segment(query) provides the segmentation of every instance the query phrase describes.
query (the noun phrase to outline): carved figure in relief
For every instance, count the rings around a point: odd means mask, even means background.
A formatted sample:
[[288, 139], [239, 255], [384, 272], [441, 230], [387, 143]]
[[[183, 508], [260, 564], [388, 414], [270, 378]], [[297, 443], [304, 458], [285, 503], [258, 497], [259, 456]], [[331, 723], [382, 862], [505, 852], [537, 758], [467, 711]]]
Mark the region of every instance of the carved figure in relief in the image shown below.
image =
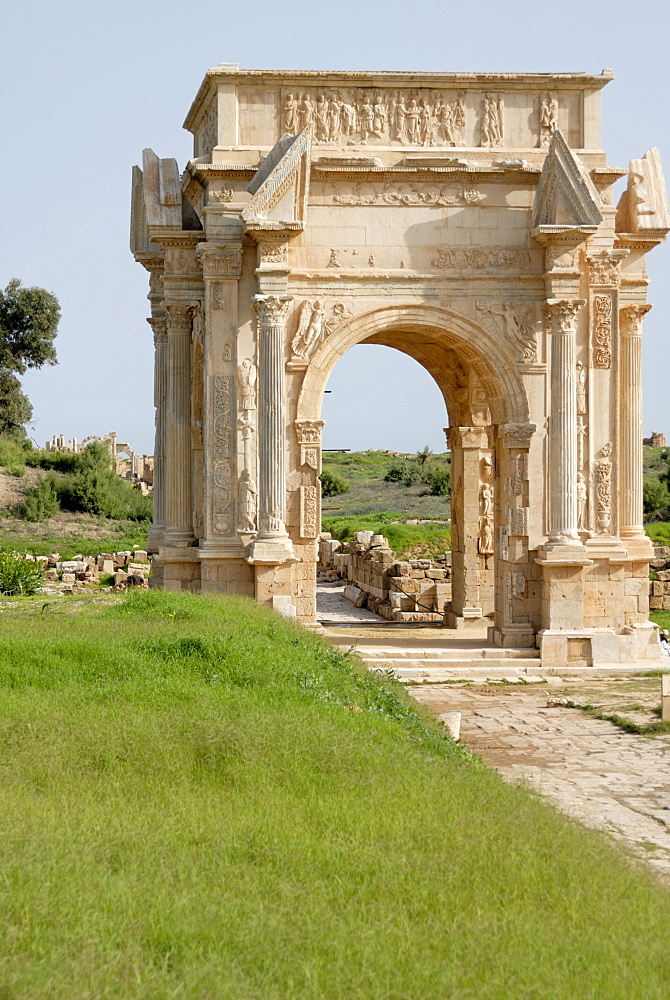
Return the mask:
[[288, 94], [282, 110], [282, 125], [283, 131], [292, 134], [296, 134], [299, 129], [298, 103], [293, 94]]
[[345, 103], [342, 99], [340, 102], [340, 114], [342, 125], [342, 130], [345, 136], [352, 136], [356, 130], [357, 113], [354, 105]]
[[482, 312], [499, 318], [501, 322], [499, 326], [513, 345], [516, 345], [519, 352], [519, 360], [523, 363], [535, 363], [537, 353], [537, 341], [534, 326], [534, 318], [532, 306], [515, 306], [510, 302], [492, 303], [477, 301], [477, 308]]
[[328, 106], [328, 139], [332, 142], [339, 142], [341, 135], [341, 117], [340, 108], [336, 97], [331, 97]]
[[503, 145], [503, 116], [504, 108], [502, 94], [495, 95], [491, 93], [486, 93], [483, 100], [482, 111], [481, 142], [482, 146], [499, 147]]
[[417, 144], [421, 141], [420, 138], [419, 124], [420, 110], [415, 98], [411, 98], [405, 112], [405, 123], [406, 141], [411, 144]]
[[331, 247], [328, 267], [339, 267], [338, 255], [338, 251]]
[[407, 111], [402, 94], [398, 93], [393, 104], [392, 117], [393, 125], [394, 129], [393, 138], [402, 143], [407, 143], [406, 120]]
[[256, 524], [257, 502], [257, 487], [249, 472], [246, 468], [243, 472], [239, 485], [239, 514], [238, 531], [241, 533], [255, 533], [257, 529]]
[[540, 146], [545, 147], [550, 144], [553, 133], [558, 126], [558, 102], [554, 94], [548, 93], [541, 98], [540, 119]]
[[240, 394], [240, 410], [244, 411], [256, 409], [256, 392], [257, 370], [256, 366], [249, 358], [245, 358], [238, 367], [238, 383]]
[[377, 137], [381, 138], [385, 131], [386, 127], [387, 112], [386, 107], [378, 93], [374, 98], [373, 113], [373, 132]]
[[254, 422], [251, 415], [252, 411], [242, 411], [238, 421], [238, 428], [242, 433], [244, 465], [245, 469], [251, 469], [251, 444], [252, 436], [255, 431]]
[[580, 415], [577, 419], [578, 451], [578, 466], [579, 468], [583, 467], [584, 463], [586, 429], [585, 417]]
[[480, 554], [486, 555], [493, 554], [494, 550], [494, 527], [493, 518], [486, 518], [482, 517], [480, 527], [480, 536], [478, 546]]
[[482, 515], [487, 518], [493, 516], [494, 489], [491, 483], [486, 482], [482, 484], [481, 491]]
[[419, 107], [419, 137], [420, 141], [424, 146], [432, 144], [432, 136], [431, 109], [426, 99], [421, 99]]
[[460, 90], [457, 94], [457, 99], [452, 106], [451, 116], [452, 120], [452, 127], [453, 143], [457, 146], [461, 146], [465, 145], [464, 136], [464, 132], [466, 121], [465, 98], [465, 90]]
[[320, 94], [317, 101], [315, 116], [315, 140], [318, 142], [327, 142], [329, 137], [328, 126], [328, 103], [324, 94]]
[[323, 331], [325, 311], [321, 302], [305, 300], [302, 304], [297, 332], [292, 342], [292, 348], [294, 356], [305, 359], [309, 357], [310, 351], [315, 346]]
[[374, 254], [370, 254], [368, 261], [368, 265], [371, 267], [375, 267], [376, 262]]
[[435, 111], [437, 118], [438, 137], [450, 145], [454, 145], [454, 135], [453, 112], [452, 105], [448, 102], [444, 101], [436, 105]]
[[577, 383], [576, 389], [577, 397], [577, 414], [582, 415], [587, 414], [587, 390], [586, 388], [587, 374], [581, 361], [576, 361]]
[[363, 143], [365, 143], [369, 135], [374, 133], [374, 107], [369, 98], [366, 97], [360, 107], [359, 113], [360, 121], [360, 131]]
[[578, 526], [578, 530], [587, 530], [586, 513], [586, 509], [588, 494], [585, 478], [582, 472], [578, 472], [577, 477], [577, 484], [576, 488], [577, 500]]
[[307, 125], [313, 121], [315, 113], [314, 103], [308, 94], [301, 94], [298, 109], [298, 131], [302, 131]]

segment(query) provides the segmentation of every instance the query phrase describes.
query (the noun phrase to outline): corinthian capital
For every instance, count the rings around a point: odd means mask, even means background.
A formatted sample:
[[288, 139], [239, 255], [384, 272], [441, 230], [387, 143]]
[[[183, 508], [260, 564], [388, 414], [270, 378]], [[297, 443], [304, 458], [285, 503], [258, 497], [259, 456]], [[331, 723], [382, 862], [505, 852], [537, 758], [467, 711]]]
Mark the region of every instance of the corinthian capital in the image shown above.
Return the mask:
[[621, 265], [623, 258], [630, 252], [626, 250], [616, 250], [612, 251], [604, 250], [586, 255], [589, 271], [590, 285], [613, 286], [619, 286], [621, 279]]
[[633, 304], [623, 306], [620, 311], [620, 331], [623, 336], [641, 336], [644, 316], [653, 307], [649, 304], [643, 303]]
[[258, 317], [260, 327], [279, 326], [285, 324], [288, 312], [289, 304], [292, 300], [292, 296], [256, 296], [252, 301], [252, 305]]
[[191, 329], [193, 315], [196, 308], [196, 303], [189, 301], [166, 301], [164, 305], [166, 316], [168, 331], [190, 331]]
[[552, 334], [575, 334], [577, 318], [580, 307], [586, 303], [584, 299], [548, 299], [544, 307], [546, 320]]
[[147, 321], [153, 330], [154, 340], [154, 345], [156, 346], [167, 343], [167, 321], [166, 317], [152, 317], [147, 319]]

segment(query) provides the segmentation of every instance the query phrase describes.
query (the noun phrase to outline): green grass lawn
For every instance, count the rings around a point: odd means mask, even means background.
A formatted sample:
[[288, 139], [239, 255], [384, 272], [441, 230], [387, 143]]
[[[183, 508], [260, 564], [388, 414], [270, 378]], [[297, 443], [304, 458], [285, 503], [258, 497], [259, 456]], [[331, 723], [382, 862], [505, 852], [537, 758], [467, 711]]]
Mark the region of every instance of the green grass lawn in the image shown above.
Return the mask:
[[523, 788], [510, 787], [443, 735], [396, 684], [358, 671], [356, 661], [247, 600], [140, 592], [119, 603], [108, 599], [5, 602], [0, 613], [0, 992], [2, 1000], [455, 1000], [667, 1000], [670, 968], [670, 896], [603, 836], [572, 823]]
[[393, 514], [366, 517], [360, 516], [323, 518], [323, 530], [331, 533], [333, 537], [345, 542], [353, 539], [355, 532], [362, 530], [371, 530], [386, 537], [398, 557], [412, 556], [428, 558], [451, 548], [451, 526], [443, 523], [428, 523], [413, 525], [402, 523], [390, 523], [386, 520], [395, 516]]

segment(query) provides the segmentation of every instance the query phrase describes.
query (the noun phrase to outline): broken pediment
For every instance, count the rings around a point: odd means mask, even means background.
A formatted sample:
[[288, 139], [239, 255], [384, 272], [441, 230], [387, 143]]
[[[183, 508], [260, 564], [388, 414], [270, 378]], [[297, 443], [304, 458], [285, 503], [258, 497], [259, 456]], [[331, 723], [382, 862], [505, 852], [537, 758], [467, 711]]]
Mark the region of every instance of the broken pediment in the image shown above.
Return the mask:
[[603, 220], [600, 198], [586, 168], [568, 146], [560, 130], [555, 129], [540, 176], [534, 204], [532, 228], [555, 227], [562, 229], [582, 229], [586, 227], [597, 227]]
[[670, 231], [670, 212], [666, 187], [658, 148], [652, 148], [646, 152], [642, 158], [631, 160], [629, 165], [627, 189], [622, 195], [617, 206], [616, 229], [617, 233], [642, 234], [650, 234]]
[[250, 224], [260, 221], [288, 223], [303, 223], [305, 219], [309, 189], [311, 146], [313, 127], [309, 125], [296, 136], [284, 133], [263, 161], [246, 189], [253, 195], [242, 214], [243, 219]]

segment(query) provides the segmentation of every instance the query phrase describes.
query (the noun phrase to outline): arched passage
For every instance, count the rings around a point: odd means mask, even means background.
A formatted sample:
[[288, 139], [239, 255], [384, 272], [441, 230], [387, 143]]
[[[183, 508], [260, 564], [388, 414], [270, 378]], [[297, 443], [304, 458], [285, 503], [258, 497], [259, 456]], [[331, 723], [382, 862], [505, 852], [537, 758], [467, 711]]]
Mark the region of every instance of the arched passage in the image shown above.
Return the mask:
[[[487, 618], [497, 641], [504, 641], [503, 630], [511, 624], [523, 625], [526, 633], [533, 631], [523, 608], [528, 574], [527, 544], [518, 562], [515, 588], [510, 584], [509, 551], [501, 523], [501, 477], [514, 478], [519, 452], [528, 449], [528, 440], [522, 448], [510, 449], [505, 428], [529, 427], [529, 409], [526, 393], [514, 360], [486, 329], [462, 315], [438, 306], [410, 305], [378, 308], [342, 323], [317, 347], [308, 363], [296, 401], [296, 426], [299, 442], [306, 426], [313, 436], [323, 426], [320, 419], [324, 388], [337, 361], [355, 344], [379, 344], [394, 348], [414, 358], [433, 376], [443, 395], [449, 416], [449, 444], [452, 454], [453, 599], [445, 621], [456, 627]], [[320, 470], [320, 456], [313, 466]]]

